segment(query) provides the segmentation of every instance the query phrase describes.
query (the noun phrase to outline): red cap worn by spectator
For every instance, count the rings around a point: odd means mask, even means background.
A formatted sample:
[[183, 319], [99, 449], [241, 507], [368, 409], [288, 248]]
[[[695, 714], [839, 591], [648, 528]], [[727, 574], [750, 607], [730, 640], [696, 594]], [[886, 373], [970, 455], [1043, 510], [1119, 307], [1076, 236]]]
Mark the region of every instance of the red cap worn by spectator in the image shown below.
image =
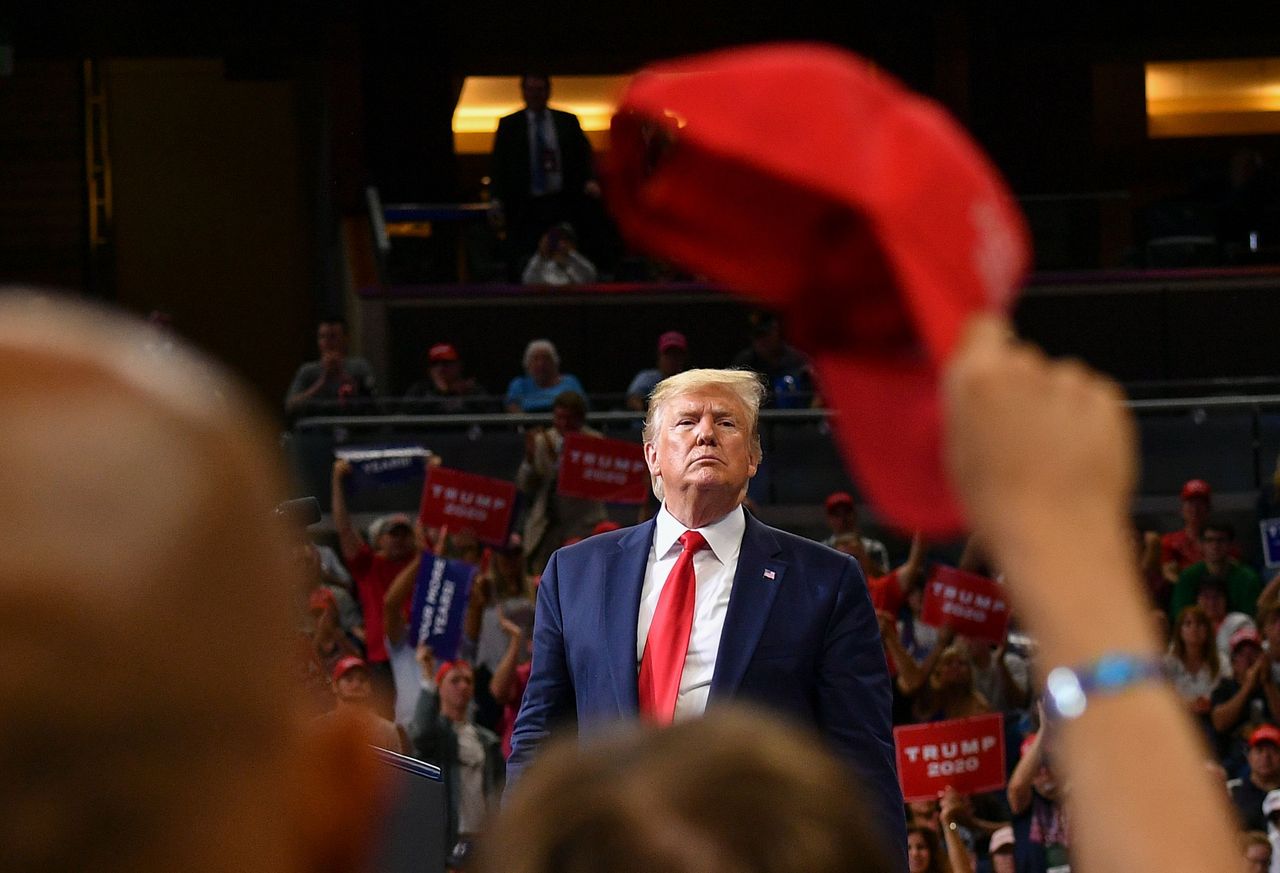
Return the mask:
[[1269, 742], [1280, 747], [1280, 728], [1270, 724], [1262, 724], [1252, 732], [1249, 738], [1248, 745], [1252, 747], [1264, 742]]
[[443, 343], [439, 343], [430, 347], [428, 354], [429, 362], [433, 364], [440, 362], [455, 362], [460, 359], [456, 350], [451, 344]]
[[1025, 221], [996, 171], [964, 131], [940, 106], [912, 93], [861, 58], [830, 46], [788, 44], [735, 49], [652, 66], [634, 77], [613, 120], [607, 190], [620, 227], [634, 245], [764, 302], [784, 315], [794, 342], [812, 356], [823, 396], [843, 411], [836, 423], [838, 442], [872, 502], [900, 527], [950, 535], [963, 529], [962, 513], [944, 474], [938, 379], [970, 316], [983, 311], [1007, 311], [1030, 261]]
[[825, 509], [829, 513], [842, 506], [852, 508], [856, 505], [853, 497], [848, 492], [838, 491], [829, 495], [825, 501]]
[[1212, 494], [1210, 485], [1205, 480], [1199, 479], [1191, 479], [1184, 484], [1181, 490], [1181, 499], [1186, 500], [1197, 498], [1210, 499]]
[[606, 519], [598, 523], [592, 530], [590, 535], [593, 536], [603, 533], [621, 529], [622, 525], [614, 521]]
[[353, 669], [360, 669], [368, 672], [368, 668], [366, 662], [361, 658], [354, 656], [346, 656], [339, 660], [333, 669], [332, 680], [336, 682]]
[[1229, 644], [1229, 650], [1233, 655], [1238, 646], [1247, 643], [1251, 643], [1260, 647], [1262, 646], [1261, 638], [1256, 630], [1251, 625], [1246, 625], [1238, 630], [1230, 637]]
[[330, 590], [323, 588], [317, 588], [310, 593], [309, 598], [309, 611], [313, 612], [332, 608], [336, 609], [336, 599]]
[[461, 661], [444, 661], [439, 666], [435, 675], [435, 682], [437, 686], [440, 686], [450, 671], [465, 663]]
[[687, 339], [684, 334], [677, 331], [667, 331], [660, 336], [658, 342], [658, 349], [659, 353], [674, 349], [687, 350], [688, 346]]

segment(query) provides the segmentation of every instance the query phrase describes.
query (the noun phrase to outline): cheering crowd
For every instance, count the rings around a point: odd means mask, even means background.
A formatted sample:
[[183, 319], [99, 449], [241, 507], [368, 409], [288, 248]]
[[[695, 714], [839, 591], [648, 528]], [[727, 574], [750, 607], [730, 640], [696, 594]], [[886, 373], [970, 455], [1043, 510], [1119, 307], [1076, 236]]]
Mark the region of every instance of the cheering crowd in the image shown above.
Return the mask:
[[[467, 527], [426, 529], [404, 514], [379, 517], [362, 536], [346, 509], [347, 461], [335, 462], [331, 496], [339, 549], [300, 545], [308, 580], [307, 615], [299, 621], [309, 640], [308, 676], [321, 708], [360, 703], [393, 748], [443, 766], [449, 786], [448, 840], [460, 862], [501, 793], [503, 765], [529, 670], [535, 591], [552, 550], [616, 528], [600, 502], [557, 494], [557, 464], [566, 433], [598, 434], [586, 426], [587, 405], [577, 378], [560, 372], [554, 345], [537, 339], [525, 353], [526, 375], [513, 380], [507, 405], [511, 411], [550, 410], [553, 426], [528, 430], [526, 454], [512, 477], [526, 497], [526, 513], [502, 546], [481, 544]], [[828, 495], [821, 510], [829, 531], [825, 544], [856, 559], [864, 572], [892, 677], [894, 725], [929, 723], [995, 713], [1003, 717], [1007, 788], [964, 796], [950, 787], [940, 797], [907, 803], [909, 860], [912, 870], [1050, 870], [1070, 863], [1071, 829], [1061, 801], [1067, 787], [1054, 772], [1053, 731], [1045, 729], [1036, 674], [1037, 644], [1015, 617], [996, 639], [959, 635], [952, 626], [923, 620], [928, 583], [939, 567], [922, 535], [912, 537], [907, 555], [893, 556], [882, 542], [864, 534], [853, 495], [838, 491]], [[1258, 853], [1280, 833], [1271, 819], [1280, 809], [1280, 784], [1280, 690], [1280, 575], [1264, 586], [1257, 570], [1242, 562], [1231, 524], [1213, 515], [1211, 484], [1193, 478], [1181, 490], [1183, 528], [1169, 532], [1135, 531], [1132, 564], [1145, 583], [1153, 625], [1166, 643], [1165, 665], [1173, 687], [1204, 736], [1206, 753], [1236, 809], [1247, 852]], [[422, 561], [439, 555], [475, 567], [458, 658], [441, 664], [427, 645], [409, 640], [406, 617]], [[429, 350], [430, 380], [410, 393], [459, 410], [482, 394], [462, 376], [453, 347], [440, 343]], [[670, 331], [658, 340], [657, 367], [638, 373], [627, 401], [642, 406], [654, 384], [687, 368], [685, 337]], [[986, 547], [970, 540], [957, 562], [963, 571], [999, 579]]]

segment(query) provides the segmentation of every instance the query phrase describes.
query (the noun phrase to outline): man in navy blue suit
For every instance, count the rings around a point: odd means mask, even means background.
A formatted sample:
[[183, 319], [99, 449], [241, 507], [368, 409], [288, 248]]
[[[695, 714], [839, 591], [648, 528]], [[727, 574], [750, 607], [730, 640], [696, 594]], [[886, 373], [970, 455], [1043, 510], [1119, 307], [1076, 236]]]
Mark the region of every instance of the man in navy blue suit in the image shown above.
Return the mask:
[[754, 374], [741, 370], [689, 370], [661, 382], [653, 393], [644, 434], [645, 457], [662, 510], [646, 524], [593, 537], [554, 553], [541, 579], [533, 640], [532, 672], [512, 737], [509, 780], [517, 779], [540, 743], [556, 726], [573, 721], [584, 734], [619, 720], [647, 717], [661, 723], [700, 715], [705, 708], [730, 699], [757, 704], [818, 728], [856, 773], [892, 857], [906, 870], [904, 808], [894, 766], [890, 680], [863, 574], [855, 560], [811, 541], [765, 526], [741, 507], [761, 457], [757, 412], [765, 389]]

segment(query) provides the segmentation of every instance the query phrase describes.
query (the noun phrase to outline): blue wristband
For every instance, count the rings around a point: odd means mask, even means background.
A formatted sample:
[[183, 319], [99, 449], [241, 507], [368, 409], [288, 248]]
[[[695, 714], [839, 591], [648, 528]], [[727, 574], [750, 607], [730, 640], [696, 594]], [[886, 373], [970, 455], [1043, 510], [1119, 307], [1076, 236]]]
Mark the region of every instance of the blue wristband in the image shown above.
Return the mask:
[[1118, 693], [1139, 684], [1167, 679], [1163, 663], [1157, 659], [1121, 652], [1106, 653], [1089, 664], [1077, 668], [1057, 667], [1049, 673], [1046, 679], [1046, 706], [1051, 717], [1065, 719], [1078, 718], [1086, 709], [1089, 696], [1097, 694], [1108, 695]]

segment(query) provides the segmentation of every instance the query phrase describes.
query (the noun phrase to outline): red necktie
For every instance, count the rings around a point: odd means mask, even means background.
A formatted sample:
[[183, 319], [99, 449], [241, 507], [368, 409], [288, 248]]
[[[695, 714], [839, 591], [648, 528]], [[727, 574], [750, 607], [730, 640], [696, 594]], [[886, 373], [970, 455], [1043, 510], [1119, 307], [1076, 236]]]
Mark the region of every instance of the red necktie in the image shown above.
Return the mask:
[[660, 595], [641, 660], [638, 681], [639, 712], [662, 725], [673, 721], [675, 705], [686, 657], [693, 620], [696, 584], [694, 554], [708, 545], [698, 531], [686, 531], [679, 539], [683, 549], [671, 571]]

